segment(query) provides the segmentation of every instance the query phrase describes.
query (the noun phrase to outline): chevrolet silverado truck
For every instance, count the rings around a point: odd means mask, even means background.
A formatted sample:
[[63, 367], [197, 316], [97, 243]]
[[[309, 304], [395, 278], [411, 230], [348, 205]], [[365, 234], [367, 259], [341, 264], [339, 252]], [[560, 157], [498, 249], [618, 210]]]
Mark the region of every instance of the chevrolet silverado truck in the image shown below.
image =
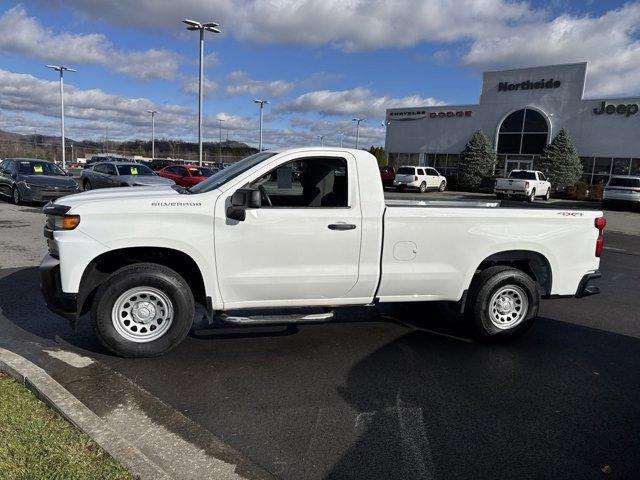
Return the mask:
[[[272, 323], [329, 321], [334, 307], [392, 302], [455, 301], [481, 339], [507, 339], [525, 332], [534, 322], [541, 298], [588, 296], [599, 291], [592, 281], [600, 276], [598, 269], [605, 223], [602, 212], [502, 207], [500, 202], [385, 200], [375, 157], [364, 151], [347, 149], [309, 148], [253, 154], [192, 187], [171, 186], [103, 189], [64, 197], [45, 206], [46, 222], [44, 229], [49, 251], [40, 265], [42, 291], [49, 309], [74, 323], [88, 311], [96, 334], [108, 349], [120, 356], [139, 357], [161, 355], [182, 342], [196, 319], [245, 325]], [[278, 309], [278, 315], [259, 315], [264, 309]]]
[[533, 202], [536, 197], [541, 197], [545, 200], [549, 200], [551, 192], [551, 185], [542, 172], [530, 170], [514, 170], [510, 173], [508, 178], [500, 178], [495, 180], [494, 192], [499, 200], [511, 196], [524, 198], [529, 202]]

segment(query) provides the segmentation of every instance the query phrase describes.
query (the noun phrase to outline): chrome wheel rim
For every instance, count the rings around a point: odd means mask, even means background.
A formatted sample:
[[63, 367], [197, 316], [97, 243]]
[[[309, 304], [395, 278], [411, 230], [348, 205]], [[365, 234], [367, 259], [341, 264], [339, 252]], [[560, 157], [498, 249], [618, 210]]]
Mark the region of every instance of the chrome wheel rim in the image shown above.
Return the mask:
[[13, 200], [15, 204], [18, 204], [20, 200], [19, 192], [16, 187], [13, 192]]
[[146, 343], [156, 340], [164, 335], [171, 326], [174, 312], [172, 302], [164, 292], [152, 287], [144, 286], [131, 288], [118, 297], [112, 309], [112, 323], [119, 335], [128, 340], [137, 343]]
[[509, 285], [502, 287], [494, 293], [489, 303], [489, 316], [492, 323], [496, 328], [504, 330], [512, 328], [518, 324], [526, 317], [528, 310], [528, 299], [527, 295], [523, 289], [514, 285]]
[[441, 192], [444, 191], [446, 186], [444, 182], [442, 182], [439, 189]]
[[426, 184], [423, 182], [420, 186], [420, 190], [423, 194], [426, 190]]

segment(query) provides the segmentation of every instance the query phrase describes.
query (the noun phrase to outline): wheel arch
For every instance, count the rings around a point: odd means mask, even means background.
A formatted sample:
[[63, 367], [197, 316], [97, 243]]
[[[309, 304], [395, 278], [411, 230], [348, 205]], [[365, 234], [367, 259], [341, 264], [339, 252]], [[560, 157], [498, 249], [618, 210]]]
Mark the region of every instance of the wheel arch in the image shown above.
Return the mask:
[[187, 254], [175, 249], [164, 247], [126, 247], [105, 252], [97, 256], [87, 264], [81, 278], [78, 296], [78, 310], [81, 315], [86, 314], [89, 309], [96, 291], [114, 272], [125, 266], [137, 263], [154, 263], [168, 267], [174, 270], [183, 277], [191, 289], [196, 302], [206, 305], [206, 293], [202, 271], [195, 260]]
[[537, 282], [541, 289], [542, 297], [549, 296], [552, 290], [553, 274], [551, 264], [545, 255], [533, 250], [504, 250], [490, 255], [481, 261], [477, 267], [471, 281], [481, 272], [490, 267], [500, 265], [510, 266], [520, 269], [529, 275]]

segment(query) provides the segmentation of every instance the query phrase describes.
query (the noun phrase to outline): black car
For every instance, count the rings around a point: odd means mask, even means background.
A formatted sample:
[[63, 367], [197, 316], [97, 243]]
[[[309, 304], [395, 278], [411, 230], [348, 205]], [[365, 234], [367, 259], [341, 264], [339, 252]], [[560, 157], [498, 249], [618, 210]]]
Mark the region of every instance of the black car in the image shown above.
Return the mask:
[[78, 193], [78, 185], [72, 177], [53, 163], [45, 160], [22, 158], [11, 158], [3, 160], [0, 164], [0, 194], [12, 199], [15, 204], [23, 202], [46, 202], [73, 193]]

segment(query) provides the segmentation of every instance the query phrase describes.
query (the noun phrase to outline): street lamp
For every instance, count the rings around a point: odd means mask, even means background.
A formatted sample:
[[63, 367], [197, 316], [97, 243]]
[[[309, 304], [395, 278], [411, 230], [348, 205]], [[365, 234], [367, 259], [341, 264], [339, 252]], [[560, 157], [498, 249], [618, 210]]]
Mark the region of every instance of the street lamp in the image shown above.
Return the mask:
[[344, 132], [342, 131], [338, 131], [337, 133], [340, 139], [340, 146], [342, 149], [343, 145], [343, 142]]
[[60, 79], [59, 83], [60, 87], [61, 117], [61, 135], [62, 157], [62, 168], [65, 169], [66, 167], [65, 150], [65, 138], [64, 115], [64, 84], [63, 79], [64, 71], [77, 72], [77, 70], [65, 66], [57, 65], [45, 65], [46, 67], [58, 71], [60, 75]]
[[366, 118], [360, 117], [355, 117], [351, 120], [357, 122], [356, 139], [355, 148], [358, 149], [359, 137], [359, 127], [360, 123], [366, 121]]
[[204, 32], [207, 31], [214, 33], [220, 33], [217, 23], [212, 22], [202, 23], [187, 19], [182, 21], [187, 25], [187, 30], [194, 31], [198, 30], [200, 35], [199, 52], [199, 89], [198, 112], [198, 132], [199, 154], [199, 165], [202, 166], [203, 155], [202, 132], [202, 116], [203, 94], [203, 72], [204, 50]]
[[222, 146], [221, 148], [222, 140], [222, 123], [226, 120], [220, 119], [218, 119], [219, 125], [219, 162], [222, 163]]
[[159, 111], [151, 110], [147, 110], [147, 114], [148, 113], [151, 115], [152, 125], [152, 135], [151, 139], [152, 147], [152, 161], [155, 157], [155, 116], [158, 112]]
[[260, 105], [259, 114], [259, 151], [262, 151], [262, 141], [263, 133], [262, 135], [263, 116], [263, 112], [264, 104], [268, 104], [271, 103], [267, 100], [261, 99], [255, 99], [254, 102]]
[[318, 135], [319, 140], [320, 138], [321, 147], [324, 147], [324, 143], [325, 135]]

